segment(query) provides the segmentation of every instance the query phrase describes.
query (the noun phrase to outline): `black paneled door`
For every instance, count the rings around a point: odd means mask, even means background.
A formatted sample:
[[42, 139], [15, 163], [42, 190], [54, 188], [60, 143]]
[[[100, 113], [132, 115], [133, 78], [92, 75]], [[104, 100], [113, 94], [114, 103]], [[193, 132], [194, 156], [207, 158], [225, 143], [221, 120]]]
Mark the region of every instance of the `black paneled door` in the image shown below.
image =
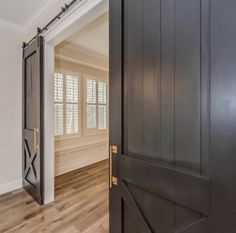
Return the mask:
[[110, 183], [110, 233], [236, 233], [236, 90], [236, 32], [235, 28], [236, 16], [236, 1], [231, 0], [110, 0], [110, 160], [111, 164]]
[[43, 68], [43, 37], [37, 37], [37, 39], [27, 46], [24, 46], [23, 51], [23, 187], [39, 204], [43, 204], [43, 136]]

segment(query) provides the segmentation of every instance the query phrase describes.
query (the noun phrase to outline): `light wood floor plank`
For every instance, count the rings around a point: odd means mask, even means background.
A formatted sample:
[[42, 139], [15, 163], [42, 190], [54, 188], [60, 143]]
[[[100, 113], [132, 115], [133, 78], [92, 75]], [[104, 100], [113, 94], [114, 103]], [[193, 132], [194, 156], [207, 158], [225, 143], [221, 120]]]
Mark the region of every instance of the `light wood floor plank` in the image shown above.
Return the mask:
[[37, 205], [25, 191], [20, 190], [0, 196], [0, 233], [83, 233], [108, 233], [108, 161], [104, 161], [85, 168], [80, 169], [58, 177], [54, 180], [56, 185], [55, 190], [56, 197], [55, 202], [41, 207]]

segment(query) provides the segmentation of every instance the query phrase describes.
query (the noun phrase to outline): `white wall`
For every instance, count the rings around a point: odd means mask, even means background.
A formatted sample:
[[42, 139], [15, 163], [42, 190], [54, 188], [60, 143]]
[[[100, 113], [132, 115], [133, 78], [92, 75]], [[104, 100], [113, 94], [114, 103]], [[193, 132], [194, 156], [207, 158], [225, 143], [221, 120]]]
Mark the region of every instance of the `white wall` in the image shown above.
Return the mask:
[[21, 170], [22, 162], [22, 149], [21, 142], [22, 134], [21, 136], [22, 114], [22, 65], [21, 61], [22, 53], [22, 46], [23, 36], [16, 32], [1, 28], [0, 31], [0, 193], [3, 193], [21, 187], [22, 169]]

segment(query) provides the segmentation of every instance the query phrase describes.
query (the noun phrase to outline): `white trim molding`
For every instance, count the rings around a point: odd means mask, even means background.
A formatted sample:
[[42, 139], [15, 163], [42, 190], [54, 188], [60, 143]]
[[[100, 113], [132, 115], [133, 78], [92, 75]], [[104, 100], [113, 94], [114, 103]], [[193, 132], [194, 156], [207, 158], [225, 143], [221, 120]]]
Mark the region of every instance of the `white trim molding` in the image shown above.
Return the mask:
[[1, 185], [0, 186], [0, 195], [6, 193], [22, 188], [22, 180], [20, 179], [21, 180], [17, 180]]
[[57, 8], [58, 5], [62, 6], [62, 1], [58, 0], [57, 1], [53, 0], [44, 0], [46, 1], [42, 2], [38, 8], [38, 11], [33, 15], [29, 21], [23, 28], [23, 29], [26, 34], [30, 33], [30, 31], [36, 28], [37, 28], [39, 22], [47, 15], [53, 10], [51, 9]]
[[0, 28], [8, 29], [9, 30], [23, 34], [25, 34], [25, 33], [24, 29], [17, 24], [15, 24], [10, 21], [0, 18]]
[[54, 45], [58, 44], [64, 40], [77, 31], [78, 31], [92, 21], [103, 14], [108, 11], [108, 0], [83, 0], [74, 6], [65, 16], [61, 18], [61, 20], [56, 23], [49, 29], [51, 30], [46, 31], [44, 35], [45, 37], [45, 41], [49, 44]]
[[[25, 25], [21, 25], [5, 19], [1, 18], [0, 19], [0, 28], [2, 28], [17, 32], [27, 37], [31, 35], [32, 33], [34, 34], [38, 26], [43, 26], [40, 24], [45, 24], [45, 19], [48, 21], [58, 13], [63, 3], [68, 3], [68, 1], [64, 0], [46, 0], [48, 1], [44, 1], [38, 8], [38, 11], [34, 14], [30, 18]], [[98, 5], [99, 2], [103, 3], [108, 4], [108, 0], [81, 0], [83, 1], [78, 1], [75, 5], [66, 15], [61, 18], [60, 22], [58, 21], [53, 27], [54, 29], [59, 27], [56, 26], [59, 24], [63, 26], [65, 25], [61, 23], [69, 16], [70, 16], [70, 22], [72, 23], [78, 17], [74, 14], [80, 14], [80, 16], [84, 15], [88, 9], [92, 9], [93, 7]], [[85, 7], [86, 8], [80, 9], [81, 11], [77, 11], [83, 4], [87, 3]], [[68, 22], [68, 18], [66, 21], [66, 25], [67, 27]], [[32, 38], [27, 38], [30, 39]]]
[[60, 8], [62, 5], [63, 0], [56, 0], [58, 1], [52, 0], [45, 0], [38, 6], [37, 11], [38, 12], [34, 12], [24, 24], [18, 24], [9, 20], [5, 20], [4, 18], [0, 18], [0, 28], [3, 28], [17, 32], [18, 32], [25, 35], [29, 34], [32, 30], [36, 29], [40, 21], [46, 17], [52, 10], [52, 9], [56, 8], [60, 9]]

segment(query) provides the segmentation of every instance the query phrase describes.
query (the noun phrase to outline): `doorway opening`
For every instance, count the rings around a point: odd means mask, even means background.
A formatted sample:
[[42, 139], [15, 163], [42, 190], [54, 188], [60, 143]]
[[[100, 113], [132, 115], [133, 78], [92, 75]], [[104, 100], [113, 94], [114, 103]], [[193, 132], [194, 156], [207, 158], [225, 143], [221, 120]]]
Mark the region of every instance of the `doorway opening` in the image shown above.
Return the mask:
[[56, 176], [108, 159], [108, 13], [105, 13], [91, 22], [83, 28], [55, 46], [54, 85], [54, 124], [55, 146], [55, 174]]
[[[109, 38], [108, 33], [108, 12], [105, 12], [63, 40], [54, 47], [54, 138], [55, 172], [55, 200], [62, 200], [65, 195], [69, 198], [69, 206], [78, 205], [85, 206], [81, 214], [85, 217], [80, 219], [81, 223], [77, 227], [82, 232], [88, 228], [94, 229], [94, 232], [99, 232], [94, 228], [98, 227], [104, 230], [104, 232], [108, 231], [108, 181], [109, 167], [108, 112], [109, 69], [108, 54], [109, 49], [108, 42]], [[95, 227], [91, 222], [93, 219]]]

